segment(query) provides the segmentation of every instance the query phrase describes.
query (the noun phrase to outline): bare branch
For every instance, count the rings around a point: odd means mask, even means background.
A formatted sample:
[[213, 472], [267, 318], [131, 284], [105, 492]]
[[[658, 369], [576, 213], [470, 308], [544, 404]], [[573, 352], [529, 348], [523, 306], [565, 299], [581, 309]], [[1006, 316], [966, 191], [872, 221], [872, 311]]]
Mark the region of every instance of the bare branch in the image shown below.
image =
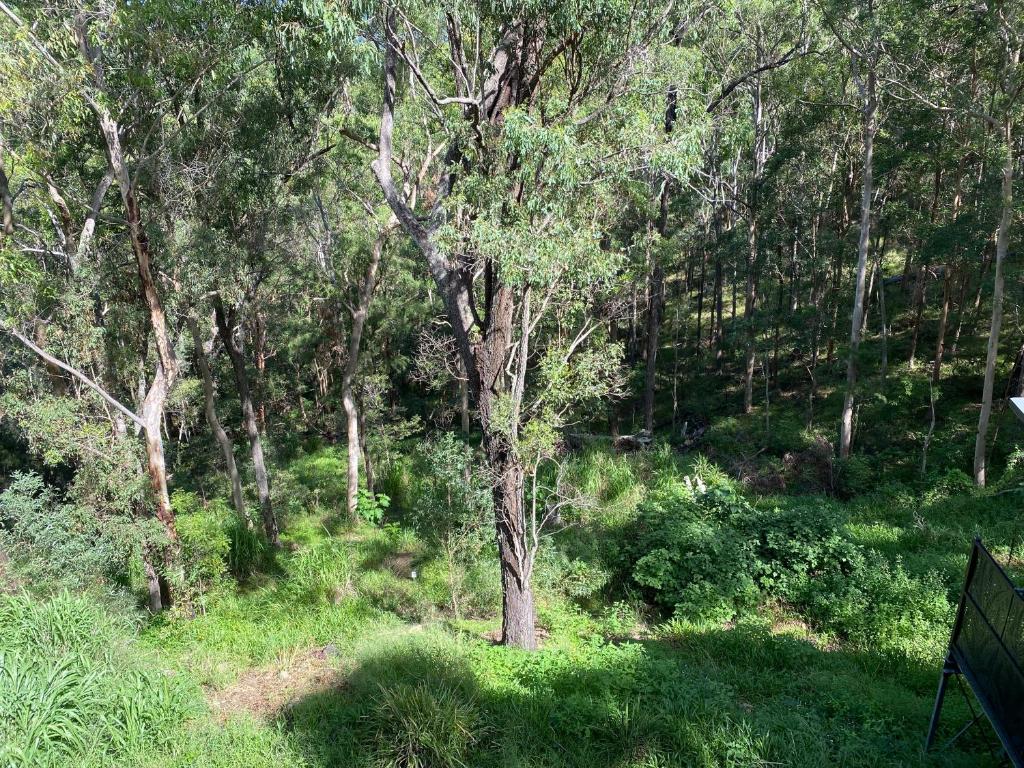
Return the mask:
[[8, 333], [46, 362], [68, 373], [96, 392], [108, 403], [139, 427], [144, 429], [145, 425], [142, 419], [134, 412], [122, 404], [91, 379], [77, 369], [50, 354], [38, 346], [14, 328], [9, 328], [0, 323], [0, 329]]

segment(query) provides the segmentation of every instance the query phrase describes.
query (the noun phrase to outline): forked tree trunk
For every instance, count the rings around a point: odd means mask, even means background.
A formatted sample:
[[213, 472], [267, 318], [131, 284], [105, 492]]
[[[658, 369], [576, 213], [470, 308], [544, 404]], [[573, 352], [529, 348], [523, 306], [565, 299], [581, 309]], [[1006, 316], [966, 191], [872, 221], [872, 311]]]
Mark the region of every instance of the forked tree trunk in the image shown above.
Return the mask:
[[[1012, 196], [1014, 160], [1011, 119], [1008, 115], [1003, 127], [1005, 153], [1001, 193], [1002, 211], [996, 241], [995, 272], [992, 314], [987, 350], [982, 400], [975, 446], [973, 474], [976, 485], [984, 486], [986, 482], [986, 449], [988, 428], [991, 415], [993, 390], [999, 338], [1002, 322], [1002, 306], [1004, 287], [1003, 265], [1009, 247], [1010, 231], [1013, 215]], [[1020, 60], [1017, 50], [1014, 63]]]
[[128, 232], [137, 268], [140, 287], [147, 309], [157, 348], [157, 364], [153, 379], [143, 401], [140, 415], [147, 454], [148, 471], [155, 501], [155, 517], [163, 526], [165, 540], [159, 548], [163, 569], [157, 576], [159, 595], [150, 588], [150, 609], [156, 611], [171, 606], [171, 594], [168, 577], [178, 569], [179, 544], [169, 495], [161, 429], [166, 399], [176, 380], [179, 370], [172, 343], [168, 331], [165, 313], [152, 273], [148, 238], [121, 142], [121, 128], [106, 106], [106, 85], [100, 53], [88, 43], [84, 15], [75, 19], [74, 32], [82, 57], [92, 71], [94, 87], [104, 95], [98, 99], [87, 91], [86, 98], [97, 119], [106, 147], [110, 170], [119, 188]]
[[[207, 345], [201, 338], [197, 323], [190, 317], [188, 323], [193, 342], [197, 363], [202, 379], [204, 395], [204, 411], [206, 419], [222, 454], [231, 488], [232, 503], [239, 517], [251, 531], [253, 523], [245, 504], [240, 475], [235, 459], [233, 443], [223, 427], [216, 413], [214, 383], [208, 360]], [[212, 340], [208, 345], [212, 347]]]
[[234, 317], [229, 317], [219, 296], [214, 296], [215, 316], [222, 342], [231, 362], [235, 378], [236, 386], [242, 410], [243, 424], [248, 438], [259, 500], [264, 533], [269, 543], [275, 547], [280, 546], [279, 528], [272, 504], [269, 476], [266, 467], [261, 438], [250, 388], [248, 374], [243, 354], [234, 336], [235, 326]]
[[862, 184], [860, 228], [858, 247], [858, 258], [850, 341], [848, 356], [846, 390], [841, 418], [839, 456], [844, 459], [849, 457], [852, 445], [855, 392], [857, 381], [857, 358], [859, 350], [864, 309], [867, 263], [870, 239], [871, 209], [873, 186], [873, 142], [876, 128], [875, 117], [877, 106], [875, 92], [875, 71], [872, 65], [867, 73], [863, 89], [864, 104], [862, 109], [863, 123]]
[[[444, 304], [460, 356], [470, 377], [470, 389], [479, 409], [485, 455], [492, 482], [496, 532], [503, 594], [502, 640], [506, 644], [528, 649], [536, 648], [534, 605], [530, 580], [532, 567], [523, 499], [524, 469], [513, 443], [518, 427], [527, 352], [526, 345], [528, 299], [524, 307], [524, 336], [519, 347], [520, 372], [511, 393], [506, 380], [506, 367], [515, 346], [513, 336], [514, 300], [512, 287], [503, 282], [492, 262], [485, 267], [485, 294], [489, 299], [484, 320], [476, 320], [467, 280], [457, 261], [451, 261], [435, 240], [441, 223], [435, 216], [426, 221], [416, 216], [392, 178], [392, 145], [397, 79], [398, 51], [402, 44], [395, 31], [396, 15], [392, 9], [384, 15], [384, 87], [377, 155], [371, 166], [386, 200], [407, 234], [413, 239], [427, 265]], [[499, 122], [524, 83], [522, 66], [529, 66], [538, 49], [524, 46], [522, 25], [507, 30], [505, 38], [492, 58], [493, 71], [484, 85], [485, 98], [480, 111], [490, 120]], [[434, 190], [436, 207], [449, 192], [452, 177], [444, 174]], [[494, 413], [497, 403], [512, 401], [511, 426], [507, 414]], [[517, 49], [521, 56], [509, 54]]]
[[349, 518], [354, 521], [356, 517], [358, 496], [359, 476], [359, 460], [361, 451], [360, 432], [360, 417], [354, 391], [354, 383], [358, 368], [361, 341], [374, 290], [384, 245], [384, 233], [375, 239], [371, 249], [371, 257], [358, 294], [358, 302], [351, 312], [351, 327], [346, 362], [342, 378], [342, 395], [347, 427], [347, 482], [346, 505]]

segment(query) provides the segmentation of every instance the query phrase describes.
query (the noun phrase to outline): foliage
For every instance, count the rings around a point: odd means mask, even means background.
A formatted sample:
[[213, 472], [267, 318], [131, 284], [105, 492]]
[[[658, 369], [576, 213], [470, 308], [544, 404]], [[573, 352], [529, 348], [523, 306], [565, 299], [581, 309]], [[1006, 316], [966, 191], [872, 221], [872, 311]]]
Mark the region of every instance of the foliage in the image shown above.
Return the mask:
[[361, 488], [358, 493], [357, 500], [357, 515], [365, 522], [379, 524], [383, 519], [390, 505], [390, 499], [386, 494], [380, 493], [373, 493], [366, 489]]
[[738, 613], [750, 612], [764, 597], [795, 603], [808, 584], [834, 574], [840, 580], [849, 577], [860, 552], [842, 533], [842, 519], [830, 505], [791, 504], [784, 508], [755, 508], [727, 482], [713, 478], [708, 485], [699, 474], [694, 481], [687, 477], [685, 483], [652, 496], [639, 507], [635, 539], [629, 551], [633, 579], [650, 592], [658, 603], [682, 617], [728, 622]]
[[39, 768], [73, 765], [122, 765], [135, 761], [140, 754], [168, 744], [182, 719], [197, 713], [196, 693], [187, 682], [166, 675], [131, 646], [129, 626], [105, 613], [92, 601], [61, 593], [42, 603], [25, 596], [0, 597], [0, 712], [0, 760], [3, 764]]
[[139, 545], [139, 528], [119, 518], [101, 518], [88, 506], [60, 501], [52, 487], [46, 485], [40, 475], [30, 472], [15, 472], [8, 487], [0, 493], [0, 552], [6, 552], [15, 580], [36, 591], [51, 592], [67, 588], [102, 593], [127, 586], [132, 557]]

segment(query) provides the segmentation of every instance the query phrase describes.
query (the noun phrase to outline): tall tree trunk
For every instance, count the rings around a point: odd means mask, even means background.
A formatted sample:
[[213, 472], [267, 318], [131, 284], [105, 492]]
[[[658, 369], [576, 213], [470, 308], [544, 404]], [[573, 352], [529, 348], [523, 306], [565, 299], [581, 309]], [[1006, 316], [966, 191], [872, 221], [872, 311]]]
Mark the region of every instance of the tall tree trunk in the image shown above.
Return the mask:
[[231, 487], [232, 502], [239, 517], [251, 531], [253, 523], [245, 504], [240, 475], [234, 456], [234, 446], [222, 425], [216, 413], [214, 383], [208, 360], [207, 346], [212, 347], [212, 340], [208, 344], [203, 342], [196, 321], [190, 317], [188, 323], [193, 342], [198, 367], [202, 378], [204, 397], [204, 413], [216, 441], [221, 450]]
[[944, 276], [943, 291], [943, 299], [937, 334], [936, 350], [933, 364], [932, 377], [932, 383], [939, 384], [941, 369], [945, 347], [945, 341], [951, 298], [953, 282], [953, 273], [952, 266], [947, 264]]
[[165, 312], [153, 278], [148, 238], [121, 142], [121, 128], [106, 106], [106, 84], [100, 52], [91, 46], [87, 38], [85, 16], [80, 16], [75, 19], [74, 32], [82, 57], [91, 69], [94, 85], [103, 95], [98, 99], [86, 91], [87, 102], [97, 118], [106, 147], [110, 170], [119, 188], [128, 232], [137, 267], [140, 288], [147, 308], [157, 350], [157, 364], [153, 379], [143, 401], [140, 415], [147, 454], [148, 471], [155, 500], [155, 516], [164, 528], [165, 540], [159, 554], [164, 570], [156, 575], [159, 585], [159, 599], [151, 592], [150, 607], [154, 610], [168, 608], [172, 602], [168, 577], [178, 569], [179, 544], [169, 495], [161, 429], [166, 399], [178, 376], [179, 369], [167, 327]]
[[360, 420], [354, 390], [354, 383], [358, 368], [361, 340], [374, 290], [384, 245], [385, 234], [381, 233], [375, 240], [372, 246], [370, 259], [358, 293], [358, 302], [352, 309], [347, 359], [342, 378], [342, 396], [347, 426], [347, 510], [350, 520], [355, 520], [356, 514], [359, 481], [360, 433]]
[[243, 354], [236, 341], [234, 332], [236, 325], [233, 310], [230, 315], [225, 310], [222, 300], [219, 295], [214, 297], [215, 316], [222, 342], [231, 362], [235, 378], [236, 386], [242, 410], [243, 424], [248, 438], [259, 500], [264, 533], [269, 543], [276, 548], [280, 546], [279, 528], [272, 504], [269, 476], [266, 467], [262, 444]]
[[170, 579], [177, 566], [178, 541], [173, 510], [170, 502], [162, 433], [164, 407], [168, 391], [168, 380], [159, 364], [156, 374], [143, 402], [140, 415], [143, 423], [143, 433], [147, 456], [147, 468], [153, 495], [156, 501], [156, 517], [163, 526], [167, 540], [158, 548], [163, 569], [157, 573], [157, 583], [159, 591], [159, 604], [150, 590], [150, 609], [157, 611], [170, 607], [172, 603]]
[[484, 450], [493, 479], [493, 499], [503, 592], [502, 638], [504, 643], [532, 650], [536, 648], [534, 604], [531, 583], [532, 563], [528, 555], [526, 518], [524, 504], [524, 468], [521, 460], [495, 421], [501, 417], [493, 410], [501, 398], [510, 394], [515, 400], [516, 392], [508, 393], [505, 378], [506, 363], [513, 339], [514, 302], [512, 288], [499, 284], [495, 289], [487, 337], [473, 346], [473, 358], [481, 421], [484, 433]]
[[863, 126], [862, 183], [860, 227], [858, 246], [858, 257], [849, 353], [848, 352], [846, 389], [841, 419], [839, 455], [844, 459], [849, 457], [852, 443], [854, 403], [857, 380], [857, 358], [859, 350], [864, 306], [867, 263], [870, 239], [871, 209], [873, 186], [873, 142], [876, 128], [875, 119], [877, 105], [875, 90], [875, 72], [873, 64], [867, 72], [862, 94], [864, 102], [862, 110]]
[[[1002, 322], [1002, 306], [1004, 287], [1003, 265], [1008, 251], [1013, 214], [1012, 199], [1014, 160], [1011, 117], [1007, 115], [1003, 128], [1005, 153], [1001, 194], [1002, 212], [996, 240], [995, 273], [991, 322], [987, 350], [982, 399], [975, 448], [973, 473], [976, 485], [984, 486], [986, 482], [986, 448], [988, 428], [991, 415], [993, 390], [999, 338]], [[1019, 51], [1016, 51], [1014, 64], [1019, 60]]]
[[647, 330], [647, 347], [644, 388], [643, 407], [644, 429], [653, 434], [654, 422], [654, 408], [656, 381], [656, 366], [662, 315], [664, 274], [659, 264], [655, 263], [651, 271], [649, 290], [649, 304]]
[[[513, 336], [514, 302], [513, 289], [502, 281], [493, 263], [486, 262], [484, 272], [486, 308], [483, 321], [476, 320], [469, 284], [459, 265], [449, 259], [436, 242], [440, 221], [419, 219], [400, 192], [392, 176], [392, 147], [397, 79], [398, 53], [401, 43], [395, 31], [396, 13], [392, 9], [385, 14], [384, 89], [376, 157], [371, 166], [387, 202], [423, 257], [445, 305], [458, 350], [470, 377], [470, 388], [478, 408], [488, 471], [491, 475], [495, 523], [503, 596], [502, 641], [526, 649], [536, 649], [535, 615], [531, 579], [532, 565], [524, 505], [524, 466], [513, 445], [518, 431], [528, 348], [528, 297], [524, 297], [522, 337], [517, 345]], [[490, 93], [481, 111], [490, 119], [498, 122], [521, 82], [522, 72], [511, 62], [517, 58], [507, 54], [517, 43], [518, 30], [510, 30], [508, 46], [502, 46], [484, 90]], [[506, 369], [515, 348], [521, 369], [512, 392], [508, 391]], [[436, 190], [437, 206], [448, 192], [451, 176], [444, 175]], [[512, 407], [511, 426], [507, 414], [495, 413], [495, 406], [510, 399]]]
[[755, 338], [754, 315], [757, 296], [757, 283], [755, 273], [758, 260], [758, 200], [760, 179], [764, 157], [764, 140], [762, 128], [762, 119], [763, 113], [761, 80], [758, 76], [753, 89], [753, 119], [754, 135], [752, 176], [750, 184], [749, 207], [748, 247], [746, 257], [746, 287], [744, 301], [745, 343], [744, 391], [743, 412], [750, 413], [752, 409], [753, 381], [755, 362]]

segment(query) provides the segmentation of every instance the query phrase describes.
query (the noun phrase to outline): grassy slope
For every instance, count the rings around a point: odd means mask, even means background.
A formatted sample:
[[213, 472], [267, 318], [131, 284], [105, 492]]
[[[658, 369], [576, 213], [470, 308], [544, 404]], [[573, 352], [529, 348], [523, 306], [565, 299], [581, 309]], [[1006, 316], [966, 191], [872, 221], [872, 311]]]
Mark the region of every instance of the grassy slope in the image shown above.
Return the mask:
[[[724, 626], [657, 622], [630, 600], [612, 605], [593, 599], [584, 611], [550, 585], [544, 591], [540, 619], [549, 633], [542, 651], [533, 655], [493, 646], [482, 634], [496, 627], [494, 614], [457, 621], [447, 613], [429, 552], [409, 533], [368, 527], [332, 534], [330, 509], [288, 521], [293, 550], [280, 554], [274, 568], [238, 590], [226, 587], [206, 597], [206, 613], [193, 618], [168, 617], [146, 625], [132, 654], [136, 665], [166, 670], [186, 698], [173, 717], [160, 720], [159, 739], [137, 742], [111, 758], [98, 751], [76, 764], [185, 766], [482, 765], [678, 766], [986, 765], [983, 741], [925, 759], [920, 753], [947, 628], [892, 614], [883, 625], [906, 644], [844, 641], [776, 604]], [[938, 572], [951, 602], [965, 562], [965, 541], [978, 526], [1004, 547], [1007, 543], [1008, 495], [975, 499], [938, 493], [923, 500], [909, 494], [863, 497], [846, 505], [851, 536], [903, 564], [912, 579]], [[583, 529], [570, 529], [552, 548], [595, 563], [644, 492], [644, 479], [688, 472], [688, 465], [662, 455], [614, 459], [598, 450], [582, 458], [578, 479], [603, 501]], [[204, 698], [246, 683], [251, 668], [268, 670], [272, 687], [281, 671], [295, 673], [304, 651], [333, 644], [325, 679], [291, 692], [287, 706], [263, 720], [236, 709], [225, 718], [206, 713]], [[424, 572], [417, 582], [393, 571], [396, 553], [411, 553]], [[949, 722], [966, 717], [965, 707], [953, 696]], [[123, 663], [116, 679], [134, 667]]]
[[[287, 521], [289, 548], [270, 569], [237, 588], [225, 583], [204, 598], [205, 613], [193, 618], [173, 616], [152, 621], [133, 642], [122, 626], [116, 635], [131, 649], [124, 658], [95, 661], [95, 678], [117, 689], [139, 669], [163, 669], [180, 699], [144, 737], [118, 748], [88, 742], [67, 747], [75, 765], [344, 766], [406, 765], [755, 766], [988, 765], [983, 730], [952, 750], [926, 757], [920, 751], [949, 626], [897, 601], [873, 618], [874, 635], [854, 638], [771, 601], [727, 625], [662, 622], [626, 590], [601, 587], [613, 569], [623, 527], [652, 482], [680, 482], [691, 460], [662, 453], [622, 458], [597, 450], [578, 458], [578, 482], [602, 502], [578, 526], [557, 535], [539, 567], [540, 618], [549, 635], [536, 655], [493, 646], [483, 633], [498, 626], [493, 592], [480, 598], [476, 616], [456, 620], [447, 608], [442, 564], [408, 531], [367, 527], [345, 532], [331, 524], [339, 499], [339, 457], [328, 450], [289, 468], [309, 493]], [[843, 358], [822, 366], [820, 398], [810, 427], [802, 369], [785, 364], [765, 419], [762, 381], [750, 416], [734, 416], [740, 394], [735, 371], [680, 379], [683, 412], [708, 417], [712, 425], [704, 447], [721, 467], [770, 493], [758, 505], [838, 504], [848, 537], [883, 556], [898, 576], [893, 588], [936, 597], [946, 620], [954, 603], [971, 537], [979, 532], [1004, 561], [1021, 532], [1014, 480], [978, 495], [953, 470], [968, 471], [976, 416], [978, 339], [968, 339], [939, 391], [939, 415], [926, 478], [918, 475], [928, 409], [926, 374], [907, 367], [908, 331], [892, 298], [896, 318], [889, 379], [883, 388], [877, 372], [878, 335], [869, 336], [863, 351], [864, 382], [856, 463], [832, 467], [835, 483], [849, 501], [799, 495], [821, 491], [822, 472], [814, 451], [821, 437], [831, 439], [838, 416]], [[250, 685], [260, 694], [279, 686], [288, 704], [257, 719], [241, 705], [219, 714], [208, 705]], [[54, 663], [68, 654], [47, 640], [22, 638], [3, 648]], [[995, 457], [999, 466], [1021, 430], [1004, 417]], [[313, 650], [328, 647], [315, 679], [301, 676]], [[966, 718], [966, 707], [953, 695], [946, 710], [949, 724]], [[784, 332], [783, 356], [802, 342], [792, 327]], [[422, 577], [414, 581], [398, 565], [412, 558]], [[921, 349], [930, 355], [929, 318]], [[666, 349], [662, 372], [671, 371], [671, 353]], [[661, 416], [671, 418], [666, 397]]]

